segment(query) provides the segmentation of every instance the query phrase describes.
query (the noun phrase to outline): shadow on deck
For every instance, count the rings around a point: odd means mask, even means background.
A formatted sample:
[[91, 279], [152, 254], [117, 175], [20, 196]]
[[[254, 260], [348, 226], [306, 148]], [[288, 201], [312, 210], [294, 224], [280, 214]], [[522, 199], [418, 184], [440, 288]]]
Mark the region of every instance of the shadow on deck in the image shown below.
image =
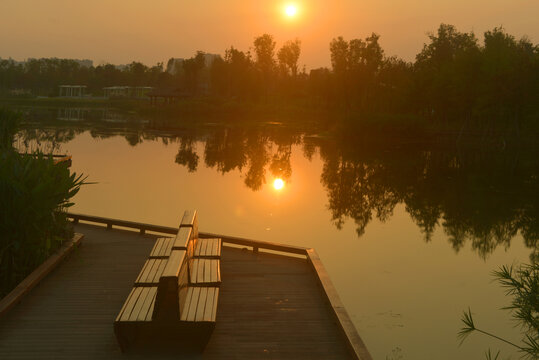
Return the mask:
[[[18, 305], [0, 320], [0, 359], [120, 359], [141, 358], [136, 354], [122, 354], [113, 333], [113, 323], [154, 243], [155, 236], [118, 230], [108, 231], [98, 226], [80, 224], [75, 226], [75, 231], [85, 234], [81, 247], [55, 270]], [[343, 359], [351, 357], [345, 341], [324, 298], [315, 276], [306, 259], [263, 253], [256, 254], [251, 251], [223, 246], [221, 267], [222, 279], [215, 331], [204, 353], [190, 358], [214, 359]], [[187, 358], [178, 354], [175, 358]]]

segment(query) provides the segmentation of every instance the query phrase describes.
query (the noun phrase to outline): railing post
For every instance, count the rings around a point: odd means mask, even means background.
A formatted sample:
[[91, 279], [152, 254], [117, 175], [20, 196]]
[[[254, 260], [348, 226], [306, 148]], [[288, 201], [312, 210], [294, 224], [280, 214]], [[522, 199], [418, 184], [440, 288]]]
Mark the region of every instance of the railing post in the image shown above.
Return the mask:
[[107, 223], [107, 230], [112, 230], [112, 223], [108, 222], [110, 223]]

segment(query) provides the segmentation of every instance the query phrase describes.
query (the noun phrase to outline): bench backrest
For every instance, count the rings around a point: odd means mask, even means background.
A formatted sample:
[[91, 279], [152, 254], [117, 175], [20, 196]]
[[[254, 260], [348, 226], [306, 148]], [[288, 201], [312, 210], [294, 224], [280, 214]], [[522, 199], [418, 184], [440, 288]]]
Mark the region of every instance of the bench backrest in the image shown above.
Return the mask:
[[154, 307], [153, 320], [162, 321], [173, 320], [178, 321], [186, 300], [187, 288], [189, 281], [189, 260], [193, 255], [194, 249], [192, 240], [198, 235], [198, 225], [196, 217], [196, 211], [186, 211], [182, 218], [179, 230], [174, 240], [174, 244], [163, 273], [160, 278]]
[[195, 210], [188, 210], [186, 211], [185, 211], [180, 224], [180, 228], [184, 227], [188, 227], [192, 228], [193, 234], [193, 238], [198, 238], [198, 230], [197, 211]]
[[169, 258], [166, 266], [161, 276], [158, 284], [153, 317], [153, 320], [179, 320], [180, 312], [180, 304], [179, 292], [181, 288], [187, 286], [188, 281], [188, 277], [186, 257], [186, 250], [173, 250]]

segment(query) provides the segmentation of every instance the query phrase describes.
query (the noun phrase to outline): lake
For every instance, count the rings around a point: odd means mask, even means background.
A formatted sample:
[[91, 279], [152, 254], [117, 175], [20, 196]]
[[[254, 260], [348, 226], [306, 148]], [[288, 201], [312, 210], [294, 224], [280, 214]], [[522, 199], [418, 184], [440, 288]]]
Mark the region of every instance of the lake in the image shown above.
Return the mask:
[[479, 149], [429, 144], [367, 141], [345, 136], [328, 135], [311, 129], [287, 127], [277, 122], [251, 126], [198, 125], [171, 132], [153, 130], [145, 123], [123, 122], [113, 118], [106, 121], [85, 121], [67, 118], [46, 124], [34, 123], [26, 125], [18, 141], [19, 148], [43, 148], [73, 155], [72, 171], [86, 174], [92, 184], [84, 186], [74, 200], [73, 212], [176, 227], [184, 209], [198, 209], [200, 230], [217, 233], [316, 248], [360, 335], [375, 359], [483, 359], [486, 349], [501, 350], [504, 357], [517, 354], [505, 344], [473, 333], [460, 347], [457, 338], [462, 312], [471, 307], [477, 326], [518, 343], [521, 337], [507, 311], [499, 310], [511, 301], [490, 274], [501, 265], [525, 262], [537, 252], [537, 160], [533, 155], [499, 148]]

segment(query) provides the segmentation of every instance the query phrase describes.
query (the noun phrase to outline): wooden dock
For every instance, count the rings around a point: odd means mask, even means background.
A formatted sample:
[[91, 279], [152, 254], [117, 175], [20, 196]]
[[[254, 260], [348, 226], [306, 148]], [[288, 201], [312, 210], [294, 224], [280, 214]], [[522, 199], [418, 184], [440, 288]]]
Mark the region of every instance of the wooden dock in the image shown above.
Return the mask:
[[[177, 354], [169, 358], [233, 359], [372, 359], [352, 324], [316, 254], [312, 249], [295, 248], [237, 238], [223, 239], [221, 271], [222, 282], [215, 330], [203, 355], [181, 356]], [[132, 223], [120, 225], [139, 229], [140, 233], [124, 230], [111, 230], [101, 226], [77, 223], [74, 231], [84, 234], [83, 244], [67, 259], [0, 320], [0, 359], [89, 359], [168, 358], [164, 355], [154, 356], [127, 353], [122, 354], [114, 336], [112, 324], [131, 289], [134, 281], [157, 238], [146, 231], [171, 232], [175, 229]], [[259, 248], [271, 249], [298, 254], [303, 253], [304, 257], [287, 256], [258, 251]], [[94, 222], [107, 224], [109, 229], [118, 223], [107, 223], [93, 217]], [[249, 246], [249, 249], [227, 246], [227, 242], [234, 245]], [[214, 235], [201, 233], [201, 237]], [[74, 220], [88, 220], [80, 217]]]

